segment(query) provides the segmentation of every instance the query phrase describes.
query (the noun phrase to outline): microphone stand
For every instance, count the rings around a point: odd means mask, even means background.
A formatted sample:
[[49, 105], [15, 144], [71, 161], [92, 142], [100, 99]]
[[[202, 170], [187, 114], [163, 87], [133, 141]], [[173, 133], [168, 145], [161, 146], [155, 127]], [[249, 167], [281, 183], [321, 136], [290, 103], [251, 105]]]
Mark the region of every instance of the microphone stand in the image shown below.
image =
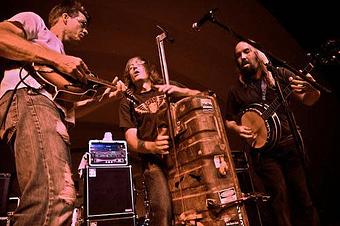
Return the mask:
[[287, 100], [284, 96], [281, 85], [278, 79], [277, 80], [278, 76], [276, 68], [274, 68], [271, 64], [267, 64], [266, 66], [268, 70], [272, 72], [273, 78], [274, 78], [278, 93], [279, 93], [280, 100], [288, 119], [289, 126], [291, 130], [294, 140], [295, 144], [298, 149], [299, 153], [300, 152], [304, 162], [306, 162], [307, 158], [304, 148], [303, 142], [299, 133], [298, 130], [295, 118], [293, 113], [290, 109]]
[[322, 91], [329, 93], [332, 93], [332, 91], [324, 86], [320, 84], [315, 81], [310, 80], [306, 75], [302, 73], [298, 70], [291, 66], [285, 61], [273, 55], [273, 54], [266, 50], [259, 44], [253, 40], [248, 39], [242, 36], [231, 29], [217, 20], [216, 19], [214, 15], [212, 15], [209, 19], [210, 22], [215, 24], [232, 34], [232, 36], [233, 36], [240, 41], [243, 41], [253, 46], [257, 49], [264, 53], [264, 54], [275, 62], [279, 64], [293, 72], [295, 74], [299, 76], [304, 80], [309, 83], [315, 88]]
[[[213, 14], [209, 19], [209, 21], [215, 24], [232, 34], [237, 40], [246, 42], [259, 50], [264, 53], [264, 54], [275, 62], [291, 71], [296, 75], [300, 76], [304, 80], [311, 84], [315, 88], [326, 92], [331, 94], [331, 90], [314, 81], [310, 80], [307, 76], [291, 66], [286, 62], [275, 56], [265, 49], [260, 45], [254, 41], [246, 38], [239, 34], [233, 31], [232, 29], [218, 21]], [[266, 64], [267, 68], [272, 72], [275, 83], [277, 85], [278, 93], [285, 111], [287, 115], [289, 124], [296, 146], [302, 155], [305, 161], [306, 156], [304, 152], [303, 143], [300, 138], [297, 127], [295, 119], [293, 113], [289, 109], [288, 103], [285, 97], [284, 97], [280, 83], [277, 78], [277, 70], [271, 64]]]

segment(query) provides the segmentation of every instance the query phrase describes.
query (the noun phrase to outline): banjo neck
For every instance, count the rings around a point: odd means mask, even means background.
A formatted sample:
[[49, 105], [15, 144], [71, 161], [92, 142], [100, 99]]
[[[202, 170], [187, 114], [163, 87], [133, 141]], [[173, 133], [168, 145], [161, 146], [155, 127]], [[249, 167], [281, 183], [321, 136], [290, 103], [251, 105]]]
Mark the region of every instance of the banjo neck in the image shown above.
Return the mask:
[[[265, 120], [272, 116], [280, 106], [282, 103], [281, 99], [278, 95], [272, 102], [262, 114], [263, 119], [265, 119]], [[285, 99], [289, 97], [293, 92], [294, 91], [290, 88], [290, 84], [288, 84], [284, 89], [282, 92], [283, 96]], [[304, 75], [308, 74], [313, 68], [314, 67], [310, 62], [304, 69], [301, 73]]]

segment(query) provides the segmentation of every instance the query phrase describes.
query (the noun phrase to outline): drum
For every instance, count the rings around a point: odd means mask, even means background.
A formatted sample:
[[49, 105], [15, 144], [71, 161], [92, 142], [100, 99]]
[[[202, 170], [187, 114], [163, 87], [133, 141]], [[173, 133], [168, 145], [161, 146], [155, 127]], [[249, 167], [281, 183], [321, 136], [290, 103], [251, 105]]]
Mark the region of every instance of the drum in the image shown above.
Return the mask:
[[175, 216], [176, 225], [201, 225], [208, 226], [212, 225], [217, 226], [233, 225], [248, 226], [249, 224], [245, 208], [243, 203], [243, 199], [232, 158], [230, 149], [222, 117], [215, 96], [206, 94], [194, 96], [182, 99], [171, 106], [172, 123], [175, 145], [168, 158], [169, 176], [168, 182], [172, 198], [173, 211]]

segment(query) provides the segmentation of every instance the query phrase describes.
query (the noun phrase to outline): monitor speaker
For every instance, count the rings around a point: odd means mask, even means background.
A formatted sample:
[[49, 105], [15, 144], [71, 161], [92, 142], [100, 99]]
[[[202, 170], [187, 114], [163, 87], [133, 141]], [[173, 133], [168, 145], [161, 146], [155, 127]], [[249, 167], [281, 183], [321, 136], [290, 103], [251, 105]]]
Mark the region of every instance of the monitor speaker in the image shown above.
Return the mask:
[[9, 187], [10, 179], [11, 174], [7, 173], [0, 173], [0, 216], [7, 216], [7, 212], [8, 196]]
[[131, 166], [107, 167], [92, 167], [90, 166], [86, 168], [85, 172], [84, 207], [85, 209], [84, 213], [86, 219], [95, 218], [102, 218], [125, 216], [130, 216], [134, 215], [134, 204], [132, 182]]
[[115, 218], [97, 219], [93, 219], [87, 220], [87, 226], [135, 226], [136, 224], [134, 215], [130, 217]]

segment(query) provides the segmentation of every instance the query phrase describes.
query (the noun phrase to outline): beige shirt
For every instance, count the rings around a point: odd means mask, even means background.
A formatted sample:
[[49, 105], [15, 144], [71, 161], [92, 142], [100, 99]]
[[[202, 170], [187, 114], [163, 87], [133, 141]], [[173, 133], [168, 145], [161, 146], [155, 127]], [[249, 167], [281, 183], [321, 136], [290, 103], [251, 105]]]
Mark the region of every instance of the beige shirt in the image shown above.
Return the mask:
[[[64, 50], [64, 46], [62, 42], [47, 28], [42, 18], [36, 14], [32, 12], [22, 12], [14, 16], [6, 21], [19, 22], [22, 26], [26, 35], [26, 39], [34, 43], [56, 51], [60, 53], [65, 54]], [[29, 86], [38, 89], [42, 87], [33, 77], [29, 76], [24, 79], [24, 83], [20, 81], [22, 77], [23, 78], [27, 75], [27, 71], [23, 69], [20, 74], [20, 68], [15, 68], [10, 70], [6, 70], [4, 73], [4, 77], [0, 84], [0, 99], [8, 90], [13, 90], [19, 82], [18, 89], [23, 88]], [[74, 108], [68, 109], [64, 106], [53, 101], [52, 95], [45, 90], [41, 88], [40, 93], [48, 98], [55, 103], [57, 107], [63, 111], [65, 115], [65, 120], [74, 124], [75, 118]]]

